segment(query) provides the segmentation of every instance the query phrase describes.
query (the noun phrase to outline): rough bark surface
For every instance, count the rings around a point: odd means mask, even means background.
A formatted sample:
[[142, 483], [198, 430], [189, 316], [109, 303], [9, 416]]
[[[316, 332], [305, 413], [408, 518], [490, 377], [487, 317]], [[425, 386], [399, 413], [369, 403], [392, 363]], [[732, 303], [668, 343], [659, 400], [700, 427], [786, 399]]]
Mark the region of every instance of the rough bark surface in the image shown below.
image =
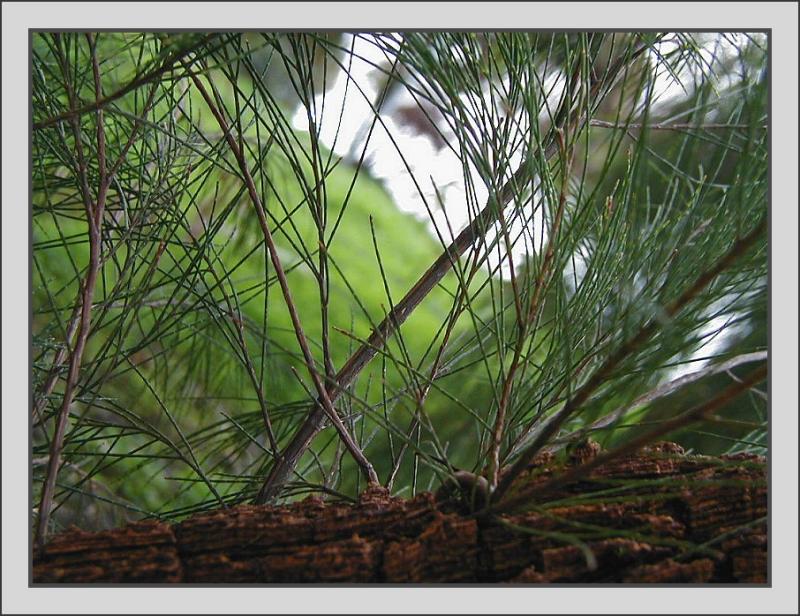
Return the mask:
[[[457, 501], [425, 493], [409, 500], [392, 498], [379, 487], [363, 493], [357, 504], [327, 503], [317, 496], [286, 506], [243, 506], [196, 515], [174, 525], [153, 521], [139, 522], [118, 530], [89, 532], [73, 529], [54, 537], [43, 550], [34, 554], [33, 583], [513, 583], [596, 582], [653, 583], [767, 583], [767, 493], [765, 460], [754, 456], [712, 458], [684, 455], [677, 445], [664, 443], [605, 465], [580, 481], [548, 494], [547, 503], [533, 503], [529, 511], [492, 517], [471, 517]], [[540, 455], [517, 485], [534, 486], [558, 475], [565, 465]], [[578, 449], [565, 464], [576, 465], [597, 453], [593, 447]], [[616, 492], [622, 479], [627, 488]], [[578, 503], [575, 496], [590, 497]]]

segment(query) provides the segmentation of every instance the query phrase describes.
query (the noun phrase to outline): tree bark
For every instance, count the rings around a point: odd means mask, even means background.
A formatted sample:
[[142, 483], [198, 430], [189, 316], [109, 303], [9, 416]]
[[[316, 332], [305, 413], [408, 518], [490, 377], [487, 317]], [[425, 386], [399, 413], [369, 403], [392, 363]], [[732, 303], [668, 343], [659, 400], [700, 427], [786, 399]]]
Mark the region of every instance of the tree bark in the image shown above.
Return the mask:
[[[528, 511], [484, 517], [469, 514], [457, 499], [425, 493], [409, 500], [392, 498], [384, 488], [369, 488], [355, 505], [327, 502], [316, 496], [283, 507], [247, 505], [195, 515], [174, 525], [156, 521], [138, 522], [117, 530], [94, 532], [72, 529], [57, 536], [34, 554], [33, 584], [82, 583], [436, 583], [736, 583], [767, 584], [767, 498], [766, 463], [762, 457], [740, 455], [717, 458], [684, 455], [676, 444], [661, 443], [595, 470], [591, 475], [549, 494], [546, 503], [531, 503]], [[526, 487], [541, 484], [598, 452], [584, 447], [563, 463], [540, 455], [520, 479]], [[625, 483], [625, 491], [608, 491]]]

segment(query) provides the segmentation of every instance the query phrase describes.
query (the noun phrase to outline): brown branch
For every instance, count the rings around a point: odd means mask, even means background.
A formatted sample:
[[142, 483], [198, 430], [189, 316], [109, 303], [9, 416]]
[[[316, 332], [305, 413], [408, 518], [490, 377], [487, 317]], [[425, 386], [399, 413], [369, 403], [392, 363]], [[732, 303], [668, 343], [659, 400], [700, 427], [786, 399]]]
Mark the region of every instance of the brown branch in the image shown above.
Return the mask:
[[541, 486], [524, 490], [513, 497], [489, 507], [490, 512], [497, 513], [511, 510], [518, 506], [529, 502], [534, 495], [541, 497], [552, 491], [583, 478], [595, 469], [623, 456], [634, 453], [644, 446], [662, 438], [670, 433], [702, 420], [707, 420], [714, 411], [722, 407], [756, 384], [767, 378], [767, 364], [762, 364], [742, 380], [731, 385], [712, 399], [660, 424], [660, 425], [612, 451], [601, 454], [584, 464], [573, 468], [562, 474], [558, 475]]
[[548, 245], [524, 319], [520, 313], [518, 335], [511, 364], [505, 378], [491, 439], [489, 455], [489, 483], [492, 490], [497, 486], [500, 467], [500, 452], [507, 409], [511, 396], [515, 376], [519, 366], [528, 331], [540, 314], [543, 305], [542, 300], [544, 290], [552, 279], [552, 265], [555, 254], [555, 245], [560, 228], [566, 203], [572, 160], [572, 151], [567, 152], [563, 135], [559, 130], [556, 134], [564, 165], [562, 171], [562, 184], [557, 208], [550, 231]]
[[[84, 195], [84, 204], [87, 216], [90, 254], [87, 275], [81, 285], [80, 302], [80, 323], [74, 347], [71, 354], [65, 390], [50, 446], [48, 464], [40, 502], [35, 542], [41, 547], [46, 541], [57, 476], [60, 465], [64, 438], [69, 411], [74, 395], [82, 362], [83, 355], [91, 326], [91, 314], [93, 297], [101, 258], [101, 227], [108, 185], [107, 179], [104, 125], [102, 108], [97, 108], [97, 144], [99, 175], [99, 185], [96, 202], [92, 203], [88, 188], [86, 161], [83, 151], [80, 128], [76, 114], [70, 117], [76, 144], [76, 151]], [[96, 100], [102, 99], [102, 92], [95, 40], [87, 34], [91, 51]], [[65, 76], [70, 103], [73, 107], [76, 99], [74, 91], [66, 76], [66, 71]]]
[[[282, 291], [298, 342], [304, 357], [306, 367], [322, 404], [322, 412], [326, 414], [336, 428], [345, 445], [364, 473], [371, 484], [379, 482], [374, 469], [357, 444], [350, 435], [333, 407], [333, 403], [314, 365], [314, 359], [310, 349], [290, 291], [288, 283], [269, 226], [264, 208], [252, 177], [250, 173], [242, 150], [230, 130], [220, 110], [197, 75], [191, 73], [191, 79], [205, 101], [220, 127], [240, 169], [259, 221], [270, 258]], [[182, 62], [183, 66], [188, 71], [186, 63]]]
[[500, 482], [495, 493], [495, 498], [500, 499], [516, 477], [523, 471], [534, 457], [557, 431], [566, 420], [574, 414], [617, 367], [620, 363], [634, 352], [658, 330], [662, 323], [673, 317], [723, 271], [729, 267], [754, 244], [766, 228], [768, 216], [764, 215], [757, 225], [745, 236], [735, 241], [729, 251], [707, 270], [700, 274], [693, 284], [689, 287], [677, 298], [663, 309], [663, 314], [649, 321], [602, 364], [588, 380], [566, 403], [543, 428], [534, 441], [520, 456]]
[[[334, 401], [355, 379], [359, 373], [427, 295], [442, 279], [455, 263], [477, 239], [482, 237], [497, 220], [502, 208], [509, 203], [514, 196], [516, 186], [527, 180], [530, 165], [539, 153], [545, 162], [554, 155], [557, 145], [554, 136], [558, 128], [576, 131], [584, 119], [580, 109], [571, 110], [570, 102], [565, 97], [550, 134], [547, 146], [540, 152], [531, 152], [497, 195], [490, 194], [485, 206], [425, 272], [403, 298], [375, 329], [370, 336], [338, 372], [334, 383], [329, 383], [327, 394]], [[298, 430], [280, 458], [274, 464], [255, 502], [264, 503], [275, 498], [301, 456], [324, 425], [325, 412], [316, 400], [305, 421]], [[646, 50], [647, 46], [642, 44], [630, 53], [619, 57], [606, 73], [612, 82], [616, 81], [623, 66]], [[606, 81], [592, 78], [590, 98], [597, 96]], [[564, 118], [564, 125], [559, 127], [559, 118]]]
[[32, 417], [36, 424], [42, 424], [44, 421], [42, 414], [48, 398], [51, 394], [59, 377], [59, 373], [64, 362], [67, 359], [72, 341], [79, 324], [81, 315], [81, 302], [76, 302], [66, 328], [65, 333], [65, 343], [58, 351], [54, 357], [52, 364], [40, 393], [35, 395], [35, 399], [32, 409]]
[[[418, 428], [421, 416], [424, 412], [423, 407], [434, 381], [439, 377], [445, 351], [452, 335], [458, 318], [469, 303], [469, 286], [474, 277], [478, 273], [481, 262], [478, 251], [475, 251], [469, 271], [464, 280], [458, 275], [458, 292], [448, 319], [441, 342], [438, 346], [436, 354], [423, 385], [417, 392], [415, 403], [415, 412], [406, 434], [406, 439], [399, 451], [384, 487], [391, 491], [392, 487], [413, 434]], [[379, 352], [380, 348], [375, 348], [375, 354]], [[363, 344], [367, 344], [363, 340], [359, 340]], [[453, 233], [450, 228], [451, 238]], [[455, 262], [451, 265], [455, 268]]]
[[[426, 271], [389, 314], [377, 326], [369, 337], [336, 374], [335, 383], [330, 384], [327, 394], [333, 402], [352, 383], [360, 372], [428, 294], [442, 279], [454, 263], [479, 236], [496, 220], [497, 210], [510, 200], [513, 194], [511, 181], [501, 191], [499, 203], [490, 197], [484, 208], [476, 217], [457, 237], [454, 241]], [[323, 428], [324, 411], [317, 400], [307, 418], [272, 469], [255, 502], [263, 503], [273, 499], [314, 437]], [[518, 170], [514, 177], [521, 179], [527, 174], [527, 161]]]
[[[67, 357], [69, 348], [80, 320], [80, 303], [76, 303], [65, 333], [65, 346], [60, 349], [55, 356], [44, 385], [32, 408], [32, 415], [37, 424], [42, 424], [44, 420], [41, 414], [48, 398], [52, 392], [58, 379], [61, 367]], [[142, 115], [134, 121], [130, 134], [116, 161], [111, 165], [111, 169], [107, 173], [106, 182], [109, 187], [119, 169], [124, 162], [131, 147], [143, 123], [143, 119], [152, 106], [158, 83], [154, 82], [143, 108]], [[156, 264], [164, 248], [161, 244], [157, 253]], [[101, 257], [101, 266], [106, 260]]]

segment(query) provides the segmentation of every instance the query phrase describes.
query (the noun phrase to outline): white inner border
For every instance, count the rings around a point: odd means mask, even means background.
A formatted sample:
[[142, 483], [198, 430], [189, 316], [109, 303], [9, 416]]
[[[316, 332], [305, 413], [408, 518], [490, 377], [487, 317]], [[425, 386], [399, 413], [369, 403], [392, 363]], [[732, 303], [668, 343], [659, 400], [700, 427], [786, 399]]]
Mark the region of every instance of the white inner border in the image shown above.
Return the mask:
[[[797, 613], [798, 362], [798, 184], [798, 89], [797, 4], [760, 2], [708, 3], [623, 2], [565, 3], [366, 3], [73, 3], [3, 3], [2, 8], [2, 384], [2, 613], [275, 613], [581, 613]], [[397, 30], [407, 28], [442, 29], [562, 28], [634, 30], [647, 27], [667, 30], [772, 28], [773, 125], [772, 158], [772, 419], [772, 588], [567, 588], [374, 588], [28, 588], [28, 475], [26, 470], [28, 421], [28, 207], [28, 29], [115, 28], [146, 29], [219, 29], [264, 28]]]

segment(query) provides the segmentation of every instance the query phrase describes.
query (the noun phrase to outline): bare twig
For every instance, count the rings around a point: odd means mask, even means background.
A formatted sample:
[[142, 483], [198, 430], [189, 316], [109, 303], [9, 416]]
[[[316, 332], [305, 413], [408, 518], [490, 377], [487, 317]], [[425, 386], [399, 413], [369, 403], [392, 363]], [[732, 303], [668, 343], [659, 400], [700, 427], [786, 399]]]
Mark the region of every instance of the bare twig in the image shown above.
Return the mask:
[[[312, 355], [289, 288], [288, 282], [271, 233], [264, 208], [252, 177], [249, 171], [244, 155], [220, 110], [197, 75], [192, 73], [191, 78], [218, 123], [235, 158], [239, 167], [258, 218], [273, 267], [276, 273], [292, 322], [295, 334], [303, 354], [306, 366], [322, 405], [322, 411], [332, 421], [349, 451], [371, 483], [377, 483], [377, 476], [373, 468], [340, 420], [326, 389], [316, 369]], [[189, 69], [186, 63], [182, 62], [184, 68]]]
[[[512, 183], [508, 182], [501, 191], [499, 200], [490, 198], [485, 207], [444, 252], [426, 271], [389, 314], [378, 325], [369, 337], [338, 372], [335, 380], [327, 394], [333, 402], [351, 384], [366, 365], [426, 296], [442, 279], [454, 263], [491, 224], [497, 218], [496, 210], [506, 204], [513, 196]], [[318, 400], [307, 418], [272, 469], [256, 502], [263, 503], [274, 498], [299, 458], [322, 427], [325, 414]], [[520, 181], [527, 175], [527, 163], [521, 165], [514, 178]]]
[[[81, 303], [76, 303], [65, 332], [65, 345], [56, 354], [41, 392], [37, 395], [32, 410], [32, 414], [37, 424], [43, 423], [42, 411], [57, 382], [61, 368], [68, 355], [68, 350], [71, 344], [80, 319]], [[135, 120], [129, 136], [119, 155], [107, 173], [107, 180], [110, 185], [118, 170], [125, 160], [128, 152], [134, 141], [143, 123], [143, 118], [149, 111], [153, 103], [158, 84], [154, 82], [144, 105], [141, 116]], [[163, 250], [163, 245], [159, 247], [158, 256]], [[101, 258], [101, 265], [106, 260]]]
[[[572, 110], [571, 101], [565, 100], [552, 128], [549, 141], [543, 152], [532, 152], [523, 161], [509, 180], [498, 193], [490, 194], [484, 207], [425, 272], [403, 298], [375, 329], [370, 336], [338, 372], [334, 383], [329, 384], [328, 394], [333, 401], [353, 382], [359, 373], [434, 287], [439, 283], [454, 264], [477, 239], [482, 237], [497, 220], [500, 212], [513, 198], [517, 186], [527, 181], [532, 160], [541, 155], [541, 160], [549, 160], [555, 153], [558, 147], [554, 136], [556, 129], [572, 128], [574, 132], [584, 118], [580, 109]], [[275, 498], [296, 464], [324, 423], [325, 413], [318, 400], [280, 457], [275, 463], [266, 479], [256, 503], [264, 503]], [[630, 53], [619, 57], [606, 73], [610, 79], [592, 80], [590, 98], [597, 96], [602, 88], [615, 81], [626, 63], [637, 57], [648, 48], [644, 43]], [[563, 117], [563, 126], [559, 121]]]
[[402, 445], [386, 483], [386, 488], [391, 489], [414, 431], [418, 429], [420, 418], [424, 412], [423, 405], [429, 394], [433, 383], [442, 374], [442, 364], [445, 352], [459, 317], [469, 304], [469, 286], [474, 277], [478, 273], [481, 262], [479, 258], [479, 251], [474, 251], [471, 266], [464, 280], [459, 277], [459, 284], [458, 293], [449, 316], [441, 342], [438, 346], [436, 356], [433, 361], [424, 384], [417, 393], [415, 404], [415, 410], [413, 419], [407, 431], [407, 439]]
[[562, 183], [557, 211], [555, 213], [549, 235], [548, 245], [531, 297], [528, 309], [524, 316], [520, 314], [518, 324], [518, 334], [513, 357], [504, 381], [492, 435], [489, 454], [489, 482], [492, 490], [497, 486], [500, 463], [500, 452], [507, 409], [511, 396], [515, 376], [519, 366], [528, 332], [540, 313], [543, 305], [542, 300], [544, 291], [552, 279], [553, 270], [552, 265], [555, 254], [555, 247], [563, 216], [567, 197], [572, 159], [572, 150], [567, 152], [563, 135], [560, 131], [556, 133], [564, 163], [562, 171]]
[[223, 282], [216, 273], [210, 260], [206, 258], [209, 265], [209, 272], [214, 279], [215, 285], [219, 288], [225, 303], [225, 311], [234, 324], [238, 345], [241, 352], [241, 358], [248, 376], [255, 391], [258, 401], [272, 454], [277, 455], [279, 450], [272, 425], [267, 402], [263, 389], [263, 385], [257, 375], [247, 344], [245, 336], [244, 320], [234, 292], [235, 307], [224, 287]]
[[35, 422], [39, 424], [43, 423], [42, 411], [57, 382], [62, 365], [69, 355], [69, 349], [72, 344], [73, 338], [80, 322], [81, 312], [81, 302], [76, 302], [69, 320], [65, 331], [64, 344], [55, 355], [47, 377], [40, 392], [34, 396], [35, 398], [32, 410], [32, 415]]
[[[65, 390], [49, 452], [49, 459], [41, 497], [36, 536], [37, 545], [41, 548], [46, 540], [57, 475], [61, 460], [65, 430], [82, 362], [83, 354], [91, 325], [91, 314], [94, 291], [101, 260], [102, 220], [109, 183], [107, 174], [104, 124], [102, 107], [97, 108], [97, 149], [99, 173], [99, 186], [95, 203], [92, 202], [88, 187], [86, 160], [83, 150], [80, 127], [76, 115], [70, 116], [83, 191], [83, 199], [88, 223], [89, 245], [89, 265], [85, 279], [81, 282], [80, 305], [80, 322], [74, 347], [71, 354]], [[102, 91], [95, 41], [92, 36], [87, 34], [91, 53], [96, 99], [101, 101]], [[64, 74], [71, 107], [76, 105], [75, 94], [67, 76], [69, 72], [64, 58]]]

